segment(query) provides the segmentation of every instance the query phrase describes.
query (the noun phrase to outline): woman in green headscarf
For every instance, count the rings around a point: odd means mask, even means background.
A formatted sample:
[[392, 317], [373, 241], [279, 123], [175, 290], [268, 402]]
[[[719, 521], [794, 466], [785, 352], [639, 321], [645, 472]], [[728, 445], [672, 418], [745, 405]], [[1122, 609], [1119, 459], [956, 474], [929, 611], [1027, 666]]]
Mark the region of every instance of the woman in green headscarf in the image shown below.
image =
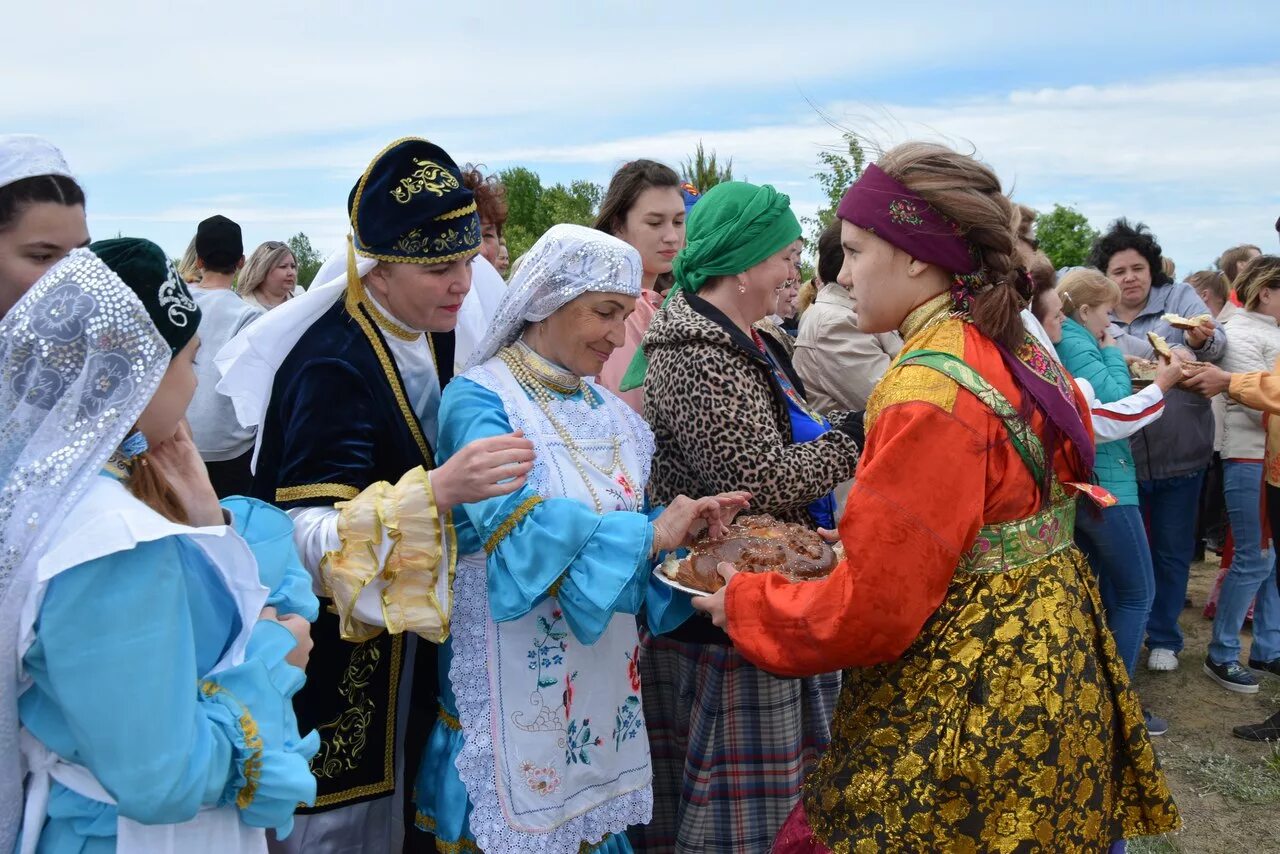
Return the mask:
[[[693, 209], [687, 223], [687, 247], [675, 258], [675, 287], [650, 326], [622, 388], [644, 383], [644, 414], [656, 434], [656, 455], [650, 486], [655, 500], [736, 490], [751, 492], [753, 510], [812, 527], [834, 528], [832, 488], [851, 477], [856, 466], [861, 418], [847, 413], [832, 413], [830, 424], [807, 405], [802, 384], [781, 344], [752, 327], [775, 309], [778, 290], [794, 274], [792, 245], [801, 232], [787, 196], [770, 187], [730, 181], [712, 188]], [[802, 679], [779, 679], [753, 667], [734, 649], [727, 635], [698, 615], [667, 635], [642, 635], [641, 675], [654, 769], [654, 820], [632, 836], [641, 851], [764, 852], [797, 800], [803, 778], [828, 740], [830, 717], [839, 688], [838, 673]], [[650, 615], [690, 607], [681, 593], [678, 600], [650, 603]]]

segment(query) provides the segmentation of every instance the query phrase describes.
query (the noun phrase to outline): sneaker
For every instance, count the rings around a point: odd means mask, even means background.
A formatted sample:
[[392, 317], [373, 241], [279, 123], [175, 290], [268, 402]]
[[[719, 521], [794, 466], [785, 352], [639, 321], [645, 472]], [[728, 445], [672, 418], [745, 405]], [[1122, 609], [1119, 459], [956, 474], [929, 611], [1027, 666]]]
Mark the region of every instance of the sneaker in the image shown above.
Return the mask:
[[1252, 670], [1264, 672], [1274, 675], [1280, 676], [1280, 658], [1266, 662], [1255, 660], [1251, 658], [1248, 661], [1248, 667]]
[[1235, 661], [1224, 664], [1217, 664], [1206, 658], [1203, 666], [1205, 673], [1222, 687], [1233, 692], [1248, 694], [1253, 694], [1259, 692], [1259, 683], [1256, 677], [1248, 670]]
[[1168, 721], [1143, 709], [1143, 715], [1148, 731], [1149, 736], [1162, 736], [1166, 734], [1168, 730]]
[[1154, 648], [1150, 650], [1147, 665], [1148, 669], [1152, 671], [1166, 672], [1178, 670], [1179, 662], [1177, 655], [1173, 650], [1162, 648]]
[[1257, 742], [1266, 741], [1280, 741], [1280, 711], [1260, 724], [1244, 725], [1234, 727], [1232, 731], [1235, 736], [1244, 740]]

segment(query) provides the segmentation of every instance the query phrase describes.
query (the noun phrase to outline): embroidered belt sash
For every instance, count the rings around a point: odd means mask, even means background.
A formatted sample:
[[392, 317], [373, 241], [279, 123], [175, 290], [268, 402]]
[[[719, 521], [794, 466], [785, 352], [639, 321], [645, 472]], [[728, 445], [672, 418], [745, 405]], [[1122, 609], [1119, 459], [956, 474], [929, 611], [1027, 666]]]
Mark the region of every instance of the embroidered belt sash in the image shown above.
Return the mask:
[[1074, 499], [1057, 502], [1044, 511], [1022, 519], [981, 528], [973, 545], [961, 558], [957, 571], [979, 574], [992, 574], [1006, 572], [1024, 567], [1072, 547], [1076, 507]]

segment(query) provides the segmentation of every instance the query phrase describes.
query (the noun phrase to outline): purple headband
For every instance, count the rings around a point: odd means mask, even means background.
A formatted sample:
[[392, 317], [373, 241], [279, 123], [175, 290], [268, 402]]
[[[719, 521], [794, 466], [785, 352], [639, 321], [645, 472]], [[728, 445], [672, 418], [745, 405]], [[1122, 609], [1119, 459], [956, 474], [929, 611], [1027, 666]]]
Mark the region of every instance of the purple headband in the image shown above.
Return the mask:
[[979, 268], [967, 241], [961, 237], [955, 224], [932, 207], [929, 203], [883, 171], [876, 164], [870, 164], [843, 197], [837, 211], [838, 217], [873, 233], [918, 260], [937, 265], [954, 274], [974, 274]]

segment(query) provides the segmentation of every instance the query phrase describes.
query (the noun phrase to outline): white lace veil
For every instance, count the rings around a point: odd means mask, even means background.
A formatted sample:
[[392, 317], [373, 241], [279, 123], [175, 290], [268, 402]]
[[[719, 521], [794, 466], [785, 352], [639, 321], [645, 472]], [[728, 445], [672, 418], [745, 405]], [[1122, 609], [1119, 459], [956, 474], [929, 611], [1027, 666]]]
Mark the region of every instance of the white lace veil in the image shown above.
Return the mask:
[[130, 431], [154, 393], [170, 362], [170, 350], [139, 299], [106, 265], [87, 249], [77, 249], [47, 272], [0, 322], [0, 478], [4, 478], [0, 495], [0, 851], [12, 851], [23, 805], [17, 697], [27, 685], [20, 668], [19, 615], [34, 580], [39, 556], [56, 527]]
[[641, 256], [631, 245], [602, 231], [580, 225], [563, 224], [550, 227], [526, 254], [491, 322], [489, 332], [467, 360], [463, 370], [482, 364], [519, 336], [527, 323], [541, 321], [578, 296], [587, 292], [615, 293], [635, 297], [640, 296], [643, 270]]

